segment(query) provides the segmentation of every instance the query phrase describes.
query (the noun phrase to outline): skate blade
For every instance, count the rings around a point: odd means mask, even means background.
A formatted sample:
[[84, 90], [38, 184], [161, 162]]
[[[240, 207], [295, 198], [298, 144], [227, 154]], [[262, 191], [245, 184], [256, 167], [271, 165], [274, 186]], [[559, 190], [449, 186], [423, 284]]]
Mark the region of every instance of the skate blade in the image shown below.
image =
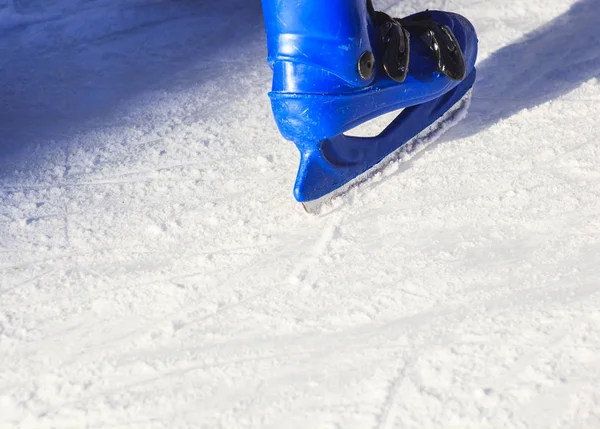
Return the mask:
[[370, 186], [393, 174], [397, 171], [400, 164], [409, 160], [441, 137], [447, 131], [466, 117], [471, 100], [472, 88], [450, 109], [440, 118], [422, 131], [412, 139], [387, 156], [377, 164], [334, 191], [318, 199], [302, 203], [304, 210], [308, 213], [314, 215], [322, 215], [333, 211], [360, 195], [361, 190]]

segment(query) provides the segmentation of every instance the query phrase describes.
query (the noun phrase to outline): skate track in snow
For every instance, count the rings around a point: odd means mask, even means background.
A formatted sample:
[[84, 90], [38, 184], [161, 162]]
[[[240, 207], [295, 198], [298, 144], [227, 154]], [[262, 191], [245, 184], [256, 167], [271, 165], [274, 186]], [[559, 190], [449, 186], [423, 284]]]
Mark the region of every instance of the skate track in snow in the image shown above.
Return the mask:
[[376, 7], [398, 17], [427, 7], [453, 10], [470, 17], [481, 38], [479, 77], [469, 117], [434, 145], [419, 153], [369, 189], [351, 194], [343, 206], [320, 216], [308, 216], [293, 200], [291, 189], [298, 161], [295, 148], [277, 134], [266, 94], [271, 84], [259, 1], [108, 0], [0, 0], [0, 428], [213, 428], [332, 428], [355, 429], [428, 428], [600, 428], [600, 84], [600, 37], [597, 30], [599, 0], [503, 1], [375, 1]]

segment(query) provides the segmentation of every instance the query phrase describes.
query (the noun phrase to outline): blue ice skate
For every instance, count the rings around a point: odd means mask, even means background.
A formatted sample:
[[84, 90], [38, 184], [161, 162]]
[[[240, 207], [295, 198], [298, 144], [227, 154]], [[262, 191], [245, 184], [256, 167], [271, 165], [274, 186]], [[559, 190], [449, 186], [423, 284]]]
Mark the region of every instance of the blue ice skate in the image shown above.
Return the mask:
[[[295, 143], [301, 154], [299, 169], [294, 190], [295, 197], [300, 203], [316, 200], [331, 193], [365, 173], [437, 121], [465, 96], [474, 83], [477, 51], [477, 36], [471, 23], [460, 15], [439, 11], [427, 11], [401, 19], [393, 19], [384, 13], [375, 11], [370, 0], [305, 0], [301, 2], [281, 0], [262, 0], [268, 40], [268, 60], [273, 72], [272, 90], [269, 94], [275, 119], [282, 135]], [[403, 109], [397, 118], [378, 136], [366, 138], [346, 136], [345, 132], [369, 120], [397, 109]]]

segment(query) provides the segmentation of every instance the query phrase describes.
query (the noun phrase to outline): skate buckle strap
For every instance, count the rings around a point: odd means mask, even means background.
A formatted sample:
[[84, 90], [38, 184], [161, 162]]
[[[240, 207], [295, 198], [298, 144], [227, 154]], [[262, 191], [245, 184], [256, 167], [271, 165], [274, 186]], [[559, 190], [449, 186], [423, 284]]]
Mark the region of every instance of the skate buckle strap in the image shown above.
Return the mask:
[[382, 12], [377, 12], [377, 20], [379, 24], [379, 31], [384, 43], [384, 49], [382, 61], [384, 69], [389, 77], [397, 82], [402, 82], [407, 78], [410, 56], [410, 36], [400, 23]]
[[415, 35], [428, 46], [434, 57], [438, 71], [454, 81], [462, 81], [466, 76], [466, 66], [463, 54], [459, 44], [451, 29], [447, 25], [442, 25], [430, 19], [430, 14], [425, 12], [402, 19], [395, 19], [384, 13], [373, 10], [371, 0], [368, 0], [367, 8], [374, 20], [381, 36], [384, 48], [382, 56], [383, 67], [388, 76], [393, 80], [400, 83], [406, 79], [408, 73], [410, 57], [410, 36]]
[[450, 79], [458, 81], [463, 80], [466, 76], [466, 66], [463, 53], [457, 40], [451, 29], [447, 25], [442, 25], [428, 18], [431, 16], [426, 11], [412, 16], [399, 20], [402, 26], [412, 34], [419, 36], [421, 40], [425, 43], [434, 54], [436, 61], [438, 71], [449, 77]]

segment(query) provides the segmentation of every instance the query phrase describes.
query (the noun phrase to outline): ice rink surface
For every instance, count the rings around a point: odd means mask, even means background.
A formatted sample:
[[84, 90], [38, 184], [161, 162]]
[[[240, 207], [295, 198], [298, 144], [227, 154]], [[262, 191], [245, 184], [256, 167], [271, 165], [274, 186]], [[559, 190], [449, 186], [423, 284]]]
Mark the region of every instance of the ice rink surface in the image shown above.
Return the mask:
[[457, 11], [472, 20], [480, 35], [479, 78], [468, 117], [435, 144], [395, 167], [394, 172], [320, 216], [307, 215], [291, 196], [298, 159], [297, 150], [276, 131], [267, 95], [271, 83], [259, 0], [0, 0], [0, 429], [164, 429], [384, 429], [471, 428], [598, 429], [600, 423], [600, 0], [502, 0], [375, 1], [376, 8], [399, 17], [427, 8]]

